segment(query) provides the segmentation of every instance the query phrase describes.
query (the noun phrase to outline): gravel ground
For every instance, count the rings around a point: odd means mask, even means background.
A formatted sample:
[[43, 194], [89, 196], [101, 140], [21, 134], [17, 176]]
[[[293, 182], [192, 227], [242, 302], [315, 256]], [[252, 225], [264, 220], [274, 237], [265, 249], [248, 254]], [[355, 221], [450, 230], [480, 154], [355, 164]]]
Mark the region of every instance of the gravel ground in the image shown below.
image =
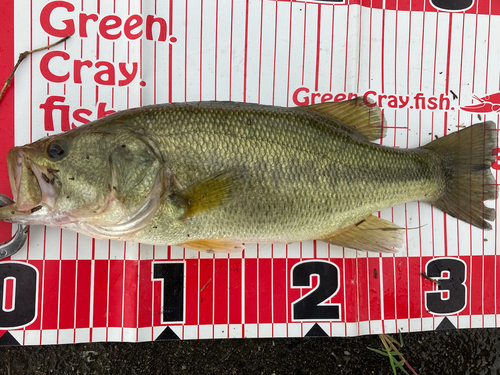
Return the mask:
[[[393, 374], [388, 359], [366, 348], [370, 347], [382, 349], [382, 344], [377, 335], [352, 338], [255, 339], [202, 340], [196, 341], [166, 341], [146, 343], [99, 343], [52, 346], [14, 347], [0, 347], [0, 374], [329, 374]], [[500, 329], [471, 329], [467, 330], [449, 330], [407, 334], [403, 335], [404, 345], [401, 352], [419, 375], [450, 374], [500, 374]]]

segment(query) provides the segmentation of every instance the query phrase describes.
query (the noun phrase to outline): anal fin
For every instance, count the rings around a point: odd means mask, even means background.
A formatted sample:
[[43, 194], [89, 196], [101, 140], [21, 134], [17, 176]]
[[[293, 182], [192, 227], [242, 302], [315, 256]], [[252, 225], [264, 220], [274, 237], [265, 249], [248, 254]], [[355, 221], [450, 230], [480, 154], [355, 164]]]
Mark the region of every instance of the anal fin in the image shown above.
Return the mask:
[[196, 240], [177, 245], [184, 247], [194, 250], [202, 252], [213, 253], [228, 253], [240, 251], [243, 249], [243, 244], [234, 240], [230, 239], [205, 239], [201, 240]]
[[379, 218], [375, 216], [371, 215], [364, 220], [356, 224], [331, 234], [333, 235], [320, 240], [335, 245], [363, 251], [386, 252], [393, 253], [398, 251], [393, 248], [399, 248], [403, 246], [404, 233], [404, 229], [391, 222]]

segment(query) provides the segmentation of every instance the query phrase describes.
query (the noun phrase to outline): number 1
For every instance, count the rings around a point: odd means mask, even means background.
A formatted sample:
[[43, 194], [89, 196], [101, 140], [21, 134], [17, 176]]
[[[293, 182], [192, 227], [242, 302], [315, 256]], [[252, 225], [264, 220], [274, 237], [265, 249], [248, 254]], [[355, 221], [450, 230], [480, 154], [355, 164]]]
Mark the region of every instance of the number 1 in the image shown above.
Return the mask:
[[185, 262], [159, 262], [157, 263], [153, 263], [153, 279], [160, 279], [162, 284], [162, 323], [184, 323], [185, 289]]

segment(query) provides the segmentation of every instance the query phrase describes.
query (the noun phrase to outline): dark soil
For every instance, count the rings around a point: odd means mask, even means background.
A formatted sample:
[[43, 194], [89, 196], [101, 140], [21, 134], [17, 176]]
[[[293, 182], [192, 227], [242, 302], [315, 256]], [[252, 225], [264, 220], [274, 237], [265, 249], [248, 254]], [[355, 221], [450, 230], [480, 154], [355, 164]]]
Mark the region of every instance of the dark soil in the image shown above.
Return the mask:
[[[384, 349], [378, 335], [353, 338], [254, 339], [201, 340], [197, 341], [167, 341], [144, 343], [98, 343], [51, 346], [16, 347], [0, 347], [0, 374], [393, 374], [388, 358], [367, 349], [367, 347]], [[403, 334], [404, 346], [400, 351], [419, 375], [447, 374], [500, 374], [500, 329], [469, 329]]]

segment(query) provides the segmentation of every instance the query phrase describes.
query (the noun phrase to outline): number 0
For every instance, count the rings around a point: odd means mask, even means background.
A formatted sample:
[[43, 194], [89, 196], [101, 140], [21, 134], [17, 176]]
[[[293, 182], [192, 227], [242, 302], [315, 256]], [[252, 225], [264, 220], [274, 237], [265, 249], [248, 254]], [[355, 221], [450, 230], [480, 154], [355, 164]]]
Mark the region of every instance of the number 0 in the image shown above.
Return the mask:
[[[37, 311], [38, 272], [36, 268], [26, 263], [10, 262], [2, 262], [0, 265], [0, 329], [7, 329], [18, 328], [29, 325], [36, 319]], [[6, 287], [8, 278], [13, 280], [13, 287], [11, 293], [7, 293]], [[11, 301], [5, 301], [8, 297]], [[9, 304], [9, 308], [5, 307]]]

